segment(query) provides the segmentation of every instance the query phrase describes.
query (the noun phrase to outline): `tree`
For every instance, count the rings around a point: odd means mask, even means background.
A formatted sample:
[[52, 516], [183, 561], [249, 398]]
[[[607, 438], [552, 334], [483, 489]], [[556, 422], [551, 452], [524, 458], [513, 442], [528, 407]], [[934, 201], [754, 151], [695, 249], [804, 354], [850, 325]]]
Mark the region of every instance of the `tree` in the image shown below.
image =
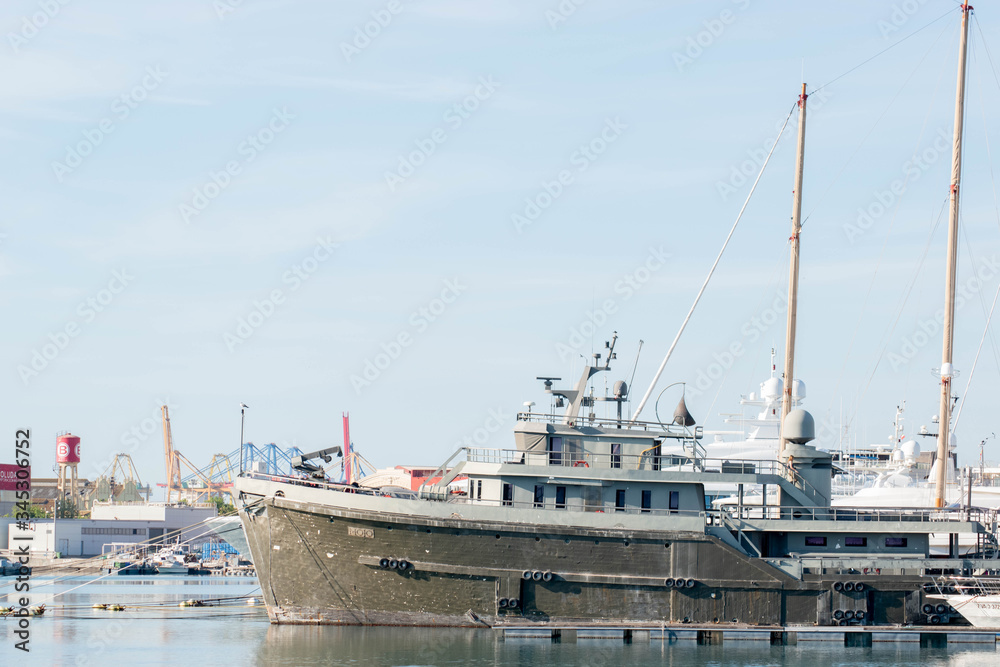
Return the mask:
[[70, 519], [74, 519], [78, 517], [78, 510], [76, 504], [72, 501], [68, 499], [59, 500], [58, 507], [58, 518]]
[[[27, 511], [29, 518], [47, 518], [48, 514], [44, 508], [41, 505], [29, 504]], [[3, 516], [10, 518], [15, 518], [18, 513], [24, 514], [25, 510], [20, 508], [16, 505], [14, 505], [9, 513]]]
[[210, 498], [211, 502], [216, 505], [218, 515], [228, 515], [237, 513], [236, 507], [231, 504], [225, 502], [221, 496], [214, 496]]

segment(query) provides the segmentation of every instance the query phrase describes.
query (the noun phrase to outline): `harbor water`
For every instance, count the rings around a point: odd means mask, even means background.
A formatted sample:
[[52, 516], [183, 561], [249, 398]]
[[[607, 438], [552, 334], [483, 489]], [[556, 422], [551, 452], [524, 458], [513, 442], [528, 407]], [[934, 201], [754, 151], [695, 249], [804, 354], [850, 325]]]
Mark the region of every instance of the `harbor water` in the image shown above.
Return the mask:
[[[270, 626], [260, 599], [256, 578], [161, 576], [50, 579], [39, 577], [32, 580], [32, 603], [40, 603], [53, 594], [44, 616], [31, 619], [30, 655], [14, 649], [14, 621], [0, 618], [4, 636], [0, 664], [84, 666], [195, 664], [257, 665], [369, 665], [379, 667], [414, 665], [595, 665], [759, 666], [808, 664], [812, 667], [865, 667], [879, 665], [986, 665], [997, 659], [995, 646], [953, 646], [946, 648], [920, 648], [911, 644], [884, 643], [865, 648], [823, 643], [793, 646], [772, 646], [765, 642], [732, 642], [714, 646], [654, 641], [626, 644], [619, 639], [580, 639], [574, 644], [534, 638], [498, 638], [492, 630], [380, 627]], [[13, 588], [11, 578], [0, 579], [0, 589], [9, 601]], [[124, 611], [93, 609], [93, 604], [124, 604]], [[204, 600], [209, 606], [178, 606], [188, 600]], [[253, 596], [258, 604], [248, 606], [246, 599]]]

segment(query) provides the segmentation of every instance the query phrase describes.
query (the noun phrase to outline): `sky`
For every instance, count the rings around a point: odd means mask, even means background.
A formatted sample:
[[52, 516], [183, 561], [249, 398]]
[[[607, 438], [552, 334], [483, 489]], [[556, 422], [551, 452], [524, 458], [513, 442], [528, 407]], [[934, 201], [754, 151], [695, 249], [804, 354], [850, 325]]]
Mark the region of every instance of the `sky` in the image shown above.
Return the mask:
[[[825, 447], [886, 442], [903, 400], [908, 436], [937, 413], [945, 237], [960, 12], [954, 0], [774, 4], [750, 0], [699, 2], [625, 0], [389, 1], [177, 0], [168, 5], [87, 0], [8, 0], [0, 17], [0, 141], [7, 159], [0, 164], [0, 305], [3, 309], [0, 429], [30, 429], [36, 476], [54, 467], [56, 434], [68, 431], [82, 437], [80, 477], [98, 477], [118, 452], [131, 454], [145, 483], [165, 481], [159, 405], [169, 405], [175, 447], [198, 465], [236, 449], [246, 402], [245, 440], [311, 450], [341, 444], [341, 414], [349, 411], [354, 446], [376, 466], [436, 465], [462, 445], [512, 449], [515, 416], [526, 400], [550, 407], [537, 375], [575, 382], [587, 358], [617, 331], [617, 360], [593, 382], [599, 396], [619, 378], [633, 386], [633, 410], [685, 317], [786, 117], [789, 122], [724, 256], [658, 385], [685, 381], [689, 410], [707, 430], [730, 428], [719, 414], [739, 412], [739, 399], [768, 378], [771, 347], [782, 355], [797, 111], [791, 114], [804, 79], [808, 88], [801, 275], [796, 365]], [[1000, 352], [988, 335], [966, 399], [966, 387], [1000, 275], [1000, 231], [989, 130], [998, 127], [999, 17], [984, 6], [971, 27], [955, 367], [963, 406], [958, 428], [960, 464], [975, 464], [984, 438], [986, 460], [999, 458], [993, 397], [1000, 388]], [[671, 412], [680, 386], [665, 391], [659, 411]]]

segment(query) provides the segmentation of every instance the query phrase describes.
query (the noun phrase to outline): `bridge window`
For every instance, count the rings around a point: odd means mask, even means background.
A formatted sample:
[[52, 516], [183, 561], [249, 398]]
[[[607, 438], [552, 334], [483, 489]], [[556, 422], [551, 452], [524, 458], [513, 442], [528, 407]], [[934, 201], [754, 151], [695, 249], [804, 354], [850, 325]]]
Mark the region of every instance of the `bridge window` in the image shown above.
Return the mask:
[[481, 500], [482, 496], [482, 480], [477, 480], [477, 485], [476, 498], [477, 500]]
[[641, 511], [644, 513], [649, 513], [651, 506], [651, 490], [641, 490]]
[[556, 499], [555, 503], [557, 509], [565, 509], [566, 505], [566, 486], [556, 486]]
[[513, 504], [512, 501], [513, 489], [512, 484], [508, 483], [503, 483], [502, 490], [502, 504], [505, 506], [510, 506]]
[[544, 485], [535, 485], [534, 490], [534, 507], [539, 508], [544, 507]]
[[805, 545], [808, 546], [819, 547], [823, 547], [827, 546], [827, 538], [824, 536], [805, 536]]
[[660, 441], [654, 441], [654, 445], [650, 452], [652, 459], [652, 469], [656, 471], [660, 470], [661, 464], [661, 445]]
[[885, 546], [893, 548], [903, 548], [907, 547], [907, 538], [903, 537], [886, 537], [885, 540]]
[[622, 447], [620, 443], [612, 443], [611, 446], [611, 468], [621, 468], [621, 447]]
[[560, 436], [551, 436], [548, 443], [549, 459], [549, 465], [563, 465], [563, 438]]
[[679, 509], [679, 491], [670, 491], [669, 496], [669, 510], [675, 511]]
[[867, 547], [867, 537], [849, 537], [851, 536], [845, 538], [845, 545], [849, 547]]
[[616, 490], [616, 503], [615, 505], [616, 511], [625, 511], [625, 490]]

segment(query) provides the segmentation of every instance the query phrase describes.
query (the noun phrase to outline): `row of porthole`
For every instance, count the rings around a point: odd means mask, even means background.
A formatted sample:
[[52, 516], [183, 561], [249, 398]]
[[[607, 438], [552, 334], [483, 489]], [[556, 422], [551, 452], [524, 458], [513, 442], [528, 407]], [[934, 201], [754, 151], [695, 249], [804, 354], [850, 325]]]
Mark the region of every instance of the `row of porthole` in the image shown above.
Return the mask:
[[668, 588], [693, 588], [697, 583], [694, 579], [674, 578], [676, 579], [666, 578], [664, 585]]
[[838, 581], [833, 584], [833, 590], [840, 592], [853, 592], [855, 591], [860, 592], [866, 590], [866, 584], [862, 582], [842, 582]]
[[942, 615], [944, 614], [955, 613], [955, 609], [952, 606], [944, 604], [937, 604], [936, 606], [931, 604], [926, 604], [921, 608], [925, 615], [937, 614]]
[[539, 571], [535, 570], [533, 571], [525, 570], [522, 574], [522, 578], [525, 580], [529, 580], [550, 582], [553, 578], [554, 574], [550, 571]]
[[866, 618], [866, 610], [841, 610], [839, 609], [833, 612], [834, 619], [838, 620], [855, 620], [864, 621]]
[[397, 569], [401, 571], [408, 571], [412, 566], [410, 562], [404, 559], [388, 558], [384, 557], [379, 560], [380, 567], [384, 569]]

